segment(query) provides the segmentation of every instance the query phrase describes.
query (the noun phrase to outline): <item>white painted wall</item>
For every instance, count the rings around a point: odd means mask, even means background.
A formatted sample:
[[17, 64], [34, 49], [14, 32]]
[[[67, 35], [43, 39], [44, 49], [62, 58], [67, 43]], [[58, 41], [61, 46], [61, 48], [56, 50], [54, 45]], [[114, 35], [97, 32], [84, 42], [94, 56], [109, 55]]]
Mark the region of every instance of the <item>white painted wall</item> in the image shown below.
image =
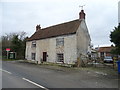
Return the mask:
[[82, 54], [86, 55], [89, 49], [89, 46], [91, 41], [90, 37], [86, 24], [84, 20], [82, 20], [80, 25], [77, 31], [76, 35], [77, 37], [76, 36], [77, 40], [77, 56], [78, 58], [80, 54]]
[[77, 59], [77, 44], [76, 40], [77, 42], [76, 38], [76, 34], [70, 36], [68, 36], [65, 38], [64, 39], [65, 43], [64, 41], [64, 53], [65, 59], [65, 63], [71, 64], [75, 63], [75, 62]]
[[37, 57], [36, 55], [37, 59], [36, 57], [37, 61], [41, 62], [40, 61], [40, 59], [43, 59], [43, 52], [47, 52], [48, 57], [47, 58], [47, 62], [55, 62], [55, 51], [56, 53], [55, 48], [56, 44], [55, 40], [57, 40], [55, 38], [51, 38], [49, 39], [50, 38], [46, 39], [39, 40], [35, 41], [37, 42], [37, 48], [36, 46], [37, 51], [36, 49]]
[[26, 42], [26, 53], [25, 57], [27, 60], [31, 60], [31, 53], [36, 53], [36, 48], [31, 48], [32, 46], [32, 41], [28, 42]]
[[[56, 58], [57, 53], [63, 53], [64, 55], [64, 63], [72, 64], [73, 63], [77, 60], [77, 56], [76, 41], [76, 35], [74, 34], [70, 35], [66, 35], [53, 38], [51, 38], [39, 40], [36, 41], [36, 48], [32, 47], [34, 48], [31, 48], [32, 42], [33, 41], [26, 42], [26, 59], [29, 60], [31, 59], [31, 54], [32, 52], [36, 53], [36, 59], [38, 62], [39, 63], [40, 63], [40, 59], [43, 59], [43, 52], [47, 52], [48, 57], [47, 58], [47, 62], [52, 62], [56, 63], [57, 61], [57, 56]], [[56, 44], [56, 38], [64, 38], [64, 46], [60, 47], [57, 47]]]
[[[70, 64], [75, 63], [75, 62], [77, 59], [78, 56], [79, 58], [80, 53], [85, 54], [87, 53], [89, 45], [90, 45], [90, 41], [91, 41], [88, 31], [86, 24], [84, 20], [83, 19], [78, 29], [76, 34], [68, 35], [59, 36], [57, 37], [44, 39], [40, 40], [36, 40], [36, 48], [32, 47], [34, 48], [31, 48], [32, 42], [33, 41], [26, 42], [26, 58], [27, 60], [31, 60], [31, 53], [36, 53], [36, 59], [38, 62], [38, 63], [42, 62], [39, 60], [43, 59], [43, 52], [47, 52], [48, 57], [47, 58], [47, 62], [52, 62], [56, 63], [57, 61], [57, 53], [63, 53], [64, 55], [64, 63]], [[56, 38], [64, 38], [64, 46], [56, 46]]]

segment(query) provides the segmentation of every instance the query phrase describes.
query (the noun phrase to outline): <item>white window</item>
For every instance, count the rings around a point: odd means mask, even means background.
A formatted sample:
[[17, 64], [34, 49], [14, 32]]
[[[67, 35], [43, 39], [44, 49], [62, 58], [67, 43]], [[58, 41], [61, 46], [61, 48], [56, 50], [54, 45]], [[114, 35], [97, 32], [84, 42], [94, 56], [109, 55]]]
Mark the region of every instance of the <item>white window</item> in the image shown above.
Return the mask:
[[63, 53], [58, 53], [57, 56], [57, 62], [64, 62], [64, 57]]
[[56, 46], [64, 46], [64, 38], [57, 38], [56, 41]]
[[35, 60], [36, 53], [31, 53], [31, 59], [34, 60]]
[[32, 47], [36, 47], [36, 41], [33, 41], [32, 43]]

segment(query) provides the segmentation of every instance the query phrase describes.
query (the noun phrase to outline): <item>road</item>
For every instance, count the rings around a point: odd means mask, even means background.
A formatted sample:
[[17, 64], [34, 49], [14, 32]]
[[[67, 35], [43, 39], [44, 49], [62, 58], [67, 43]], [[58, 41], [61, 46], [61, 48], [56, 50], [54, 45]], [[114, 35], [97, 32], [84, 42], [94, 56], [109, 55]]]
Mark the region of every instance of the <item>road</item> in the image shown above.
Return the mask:
[[27, 63], [11, 62], [5, 62], [5, 60], [2, 64], [2, 87], [5, 88], [42, 88], [46, 90], [52, 88], [118, 88], [118, 78], [117, 76], [111, 77], [107, 75], [103, 75], [96, 73], [88, 71], [80, 70], [81, 71], [71, 70], [66, 68], [60, 69], [50, 69], [49, 67], [45, 66], [46, 67], [39, 65], [31, 64]]

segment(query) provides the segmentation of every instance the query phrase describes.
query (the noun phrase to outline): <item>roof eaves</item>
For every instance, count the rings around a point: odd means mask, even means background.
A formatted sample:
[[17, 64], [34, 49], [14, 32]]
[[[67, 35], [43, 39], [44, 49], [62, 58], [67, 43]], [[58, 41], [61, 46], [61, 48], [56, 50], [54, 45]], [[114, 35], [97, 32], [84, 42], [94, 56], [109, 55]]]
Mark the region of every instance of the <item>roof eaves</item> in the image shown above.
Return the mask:
[[53, 36], [43, 38], [35, 39], [27, 40], [28, 42], [31, 41], [36, 40], [40, 40], [50, 38], [54, 38], [59, 36], [72, 35], [77, 33], [75, 32], [72, 33], [64, 34]]

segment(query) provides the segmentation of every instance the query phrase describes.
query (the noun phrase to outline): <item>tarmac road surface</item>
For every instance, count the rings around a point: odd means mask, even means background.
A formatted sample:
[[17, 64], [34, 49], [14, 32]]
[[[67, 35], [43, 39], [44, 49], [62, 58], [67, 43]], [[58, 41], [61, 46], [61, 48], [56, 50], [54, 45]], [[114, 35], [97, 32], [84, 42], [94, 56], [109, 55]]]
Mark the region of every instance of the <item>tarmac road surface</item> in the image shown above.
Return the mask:
[[27, 63], [14, 62], [10, 62], [4, 61], [2, 63], [2, 69], [0, 69], [2, 72], [2, 88], [42, 88], [46, 90], [52, 88], [118, 88], [118, 77], [116, 76], [110, 77], [109, 75], [105, 75], [98, 73], [96, 73], [88, 71], [83, 70], [75, 71], [69, 68], [68, 69], [64, 67], [57, 69], [59, 67], [52, 69], [48, 67], [50, 66], [44, 66]]

